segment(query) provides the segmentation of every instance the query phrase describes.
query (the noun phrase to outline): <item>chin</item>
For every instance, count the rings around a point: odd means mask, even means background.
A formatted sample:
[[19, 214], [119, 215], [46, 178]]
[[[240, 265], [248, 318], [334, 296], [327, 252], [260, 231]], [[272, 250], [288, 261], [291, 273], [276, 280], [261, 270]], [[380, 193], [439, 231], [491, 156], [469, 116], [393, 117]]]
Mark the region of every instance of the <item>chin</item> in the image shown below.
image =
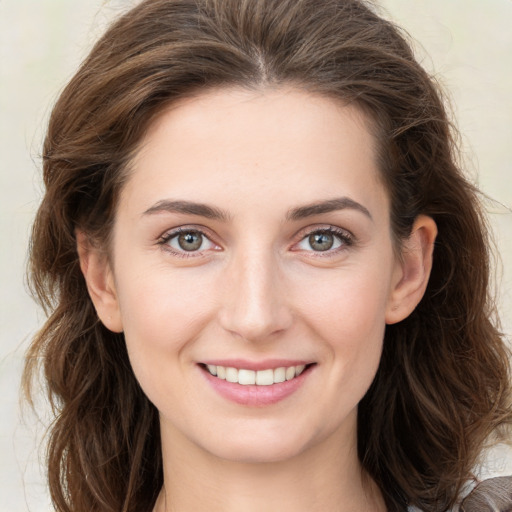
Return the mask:
[[253, 446], [239, 445], [222, 450], [216, 450], [215, 455], [222, 459], [229, 461], [246, 464], [254, 464], [277, 463], [284, 462], [298, 456], [303, 450], [287, 446], [262, 446], [258, 443], [251, 445]]
[[283, 429], [277, 433], [270, 433], [256, 429], [256, 433], [247, 435], [230, 436], [214, 443], [209, 447], [203, 446], [213, 455], [227, 461], [250, 464], [256, 464], [284, 462], [298, 456], [309, 448], [310, 445], [315, 443], [307, 442], [302, 435], [292, 436], [289, 429]]

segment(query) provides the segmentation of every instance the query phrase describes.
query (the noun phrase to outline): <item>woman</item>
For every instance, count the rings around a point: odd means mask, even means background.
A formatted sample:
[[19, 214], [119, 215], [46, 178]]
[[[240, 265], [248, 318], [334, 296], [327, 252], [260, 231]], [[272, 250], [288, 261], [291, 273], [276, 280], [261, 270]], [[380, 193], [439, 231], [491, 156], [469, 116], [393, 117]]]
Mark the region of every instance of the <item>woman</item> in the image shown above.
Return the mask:
[[458, 169], [451, 128], [436, 85], [415, 60], [401, 32], [359, 0], [145, 0], [116, 22], [96, 45], [54, 107], [44, 147], [45, 196], [34, 225], [30, 273], [35, 292], [51, 316], [27, 354], [26, 387], [41, 360], [57, 418], [49, 433], [48, 466], [51, 496], [58, 511], [283, 510], [455, 511], [487, 439], [511, 425], [508, 353], [493, 321], [494, 309], [488, 293], [488, 239], [476, 192]]

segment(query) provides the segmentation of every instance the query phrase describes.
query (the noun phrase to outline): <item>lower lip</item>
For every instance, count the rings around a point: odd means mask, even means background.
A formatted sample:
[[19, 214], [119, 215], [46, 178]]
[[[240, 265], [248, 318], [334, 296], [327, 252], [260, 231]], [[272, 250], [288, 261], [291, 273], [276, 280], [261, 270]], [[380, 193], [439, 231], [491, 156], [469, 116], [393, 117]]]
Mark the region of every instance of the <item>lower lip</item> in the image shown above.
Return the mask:
[[301, 387], [312, 371], [312, 367], [307, 367], [299, 376], [287, 381], [266, 386], [250, 385], [244, 385], [229, 382], [211, 375], [206, 369], [200, 367], [201, 371], [214, 390], [223, 397], [238, 404], [255, 407], [260, 407], [275, 404], [285, 399], [294, 393]]

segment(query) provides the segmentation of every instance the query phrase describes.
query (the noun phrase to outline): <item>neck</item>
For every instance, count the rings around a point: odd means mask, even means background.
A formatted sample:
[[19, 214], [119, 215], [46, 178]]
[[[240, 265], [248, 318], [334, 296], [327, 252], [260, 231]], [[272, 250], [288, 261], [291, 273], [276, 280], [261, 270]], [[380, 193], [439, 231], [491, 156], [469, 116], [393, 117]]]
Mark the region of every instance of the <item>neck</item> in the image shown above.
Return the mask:
[[162, 435], [164, 462], [164, 485], [153, 512], [192, 512], [205, 509], [211, 512], [259, 512], [263, 510], [278, 510], [282, 512], [335, 512], [385, 512], [386, 508], [380, 491], [370, 477], [364, 474], [357, 456], [355, 439], [329, 439], [305, 450], [292, 458], [283, 461], [251, 463], [222, 459], [204, 451], [183, 437], [179, 439], [173, 434], [171, 443], [166, 435]]

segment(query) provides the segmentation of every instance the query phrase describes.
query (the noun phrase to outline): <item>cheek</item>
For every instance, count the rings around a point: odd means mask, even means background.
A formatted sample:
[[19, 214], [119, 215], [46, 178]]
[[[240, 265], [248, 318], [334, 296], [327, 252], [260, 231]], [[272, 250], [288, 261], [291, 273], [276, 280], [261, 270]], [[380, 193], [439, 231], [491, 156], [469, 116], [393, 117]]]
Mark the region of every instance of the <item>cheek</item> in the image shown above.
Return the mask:
[[148, 270], [135, 274], [129, 270], [144, 266], [132, 264], [120, 271], [129, 277], [118, 279], [122, 284], [118, 289], [118, 296], [125, 333], [130, 332], [140, 335], [149, 342], [153, 340], [166, 339], [167, 343], [172, 339], [180, 339], [179, 332], [188, 330], [200, 322], [203, 317], [208, 314], [212, 306], [211, 295], [211, 288], [204, 276], [196, 275], [192, 272], [173, 272], [164, 265], [154, 265]]
[[381, 359], [385, 328], [384, 309], [384, 293], [378, 297], [362, 286], [362, 282], [358, 281], [359, 287], [328, 296], [326, 293], [317, 295], [317, 305], [321, 299], [324, 307], [317, 307], [315, 316], [310, 318], [310, 325], [318, 339], [322, 339], [327, 348], [328, 359], [325, 366], [329, 369], [324, 386], [324, 395], [326, 399], [324, 405], [325, 429], [335, 431], [351, 411], [355, 411], [368, 390], [376, 375]]
[[385, 273], [379, 272], [377, 268], [373, 271], [369, 268], [354, 268], [340, 269], [325, 276], [321, 279], [312, 279], [296, 289], [296, 294], [301, 297], [298, 301], [301, 305], [301, 316], [307, 319], [315, 328], [324, 332], [326, 337], [332, 340], [343, 340], [348, 343], [360, 338], [366, 338], [368, 334], [374, 331], [382, 333], [385, 323], [385, 313], [390, 290], [390, 280]]
[[306, 322], [309, 330], [326, 348], [325, 352], [333, 368], [331, 384], [334, 388], [347, 390], [346, 396], [353, 396], [358, 401], [364, 394], [373, 379], [379, 365], [385, 328], [385, 315], [390, 283], [379, 271], [371, 272], [366, 269], [359, 271], [355, 269], [337, 271], [329, 280], [317, 280], [315, 285], [311, 284], [305, 288], [308, 292], [302, 295], [302, 311], [300, 315]]
[[181, 371], [179, 363], [181, 358], [191, 346], [206, 324], [210, 321], [214, 307], [211, 291], [208, 283], [198, 277], [176, 273], [170, 273], [168, 268], [155, 265], [149, 270], [138, 273], [133, 272], [137, 265], [125, 265], [118, 270], [120, 284], [117, 288], [125, 338], [131, 363], [137, 377], [144, 387], [151, 386], [151, 382], [168, 374], [170, 369], [175, 365], [175, 372]]

